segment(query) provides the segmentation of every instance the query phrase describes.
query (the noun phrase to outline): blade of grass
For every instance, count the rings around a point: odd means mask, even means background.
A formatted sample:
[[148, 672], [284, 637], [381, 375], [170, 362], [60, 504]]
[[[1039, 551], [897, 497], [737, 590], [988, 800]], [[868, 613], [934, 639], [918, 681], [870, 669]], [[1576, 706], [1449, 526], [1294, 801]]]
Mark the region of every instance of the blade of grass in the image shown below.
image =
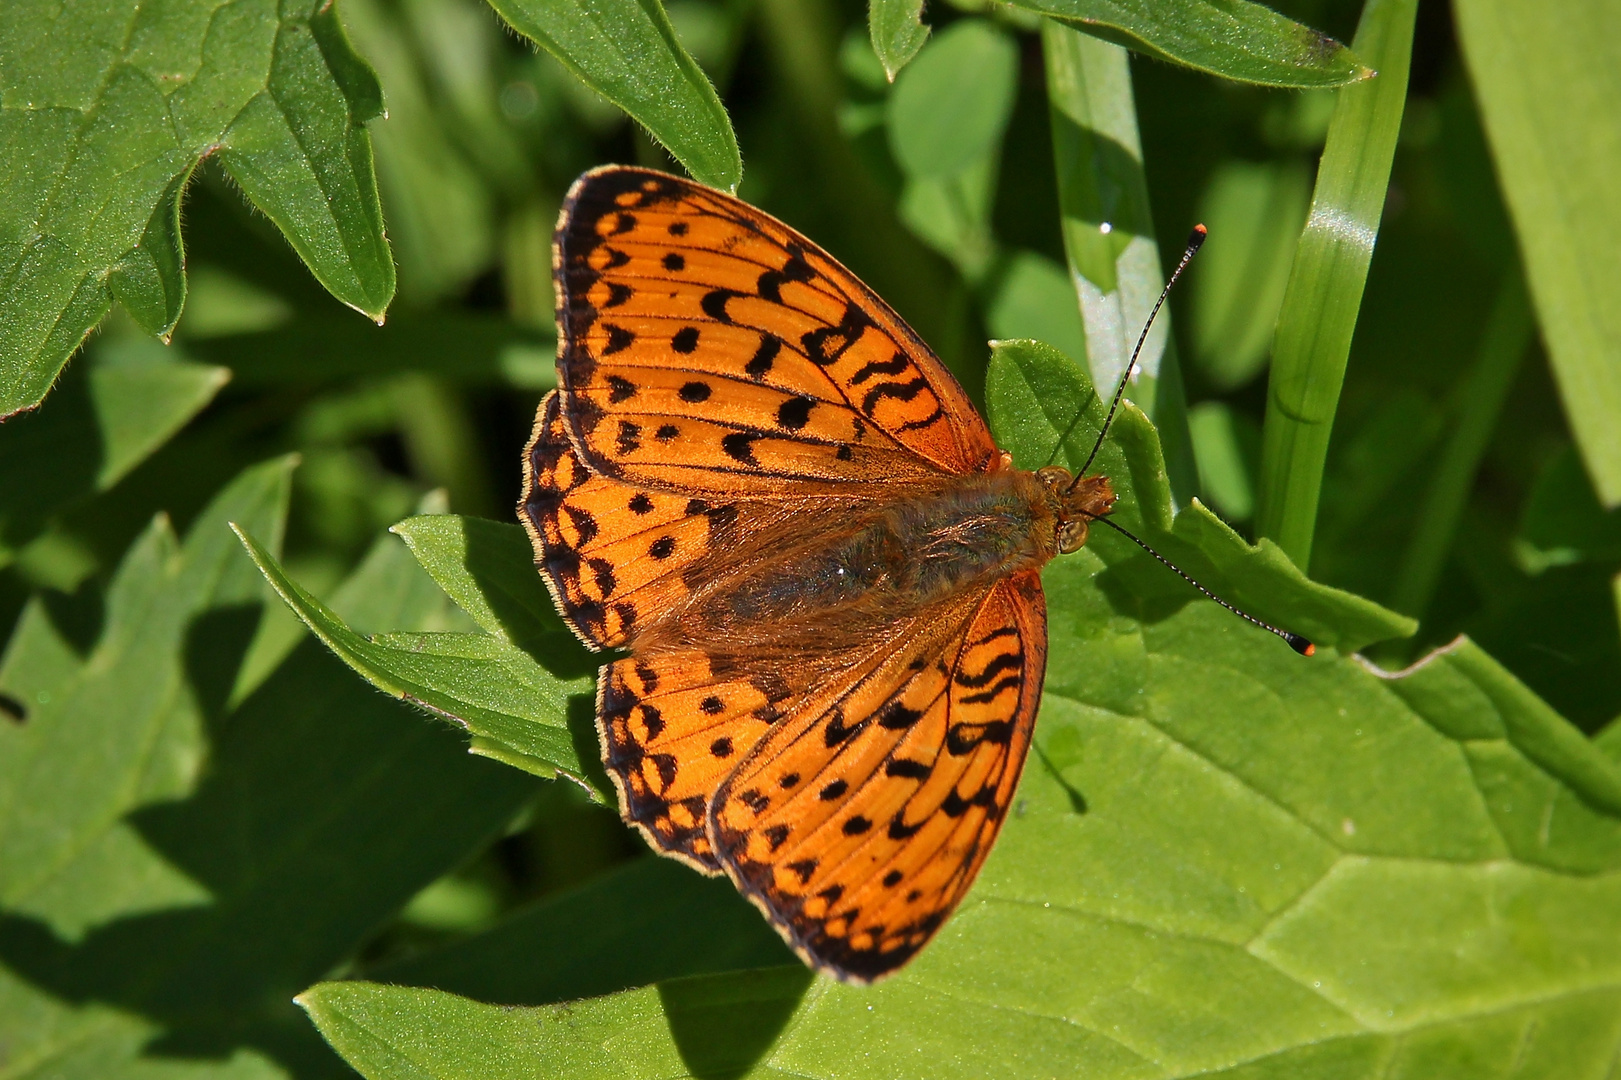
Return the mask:
[[1392, 607], [1421, 619], [1429, 605], [1480, 462], [1535, 328], [1523, 278], [1517, 266], [1510, 269], [1498, 293], [1481, 342], [1475, 366], [1462, 390], [1458, 420], [1432, 477], [1417, 526], [1405, 552], [1392, 595]]
[[1321, 161], [1309, 218], [1299, 243], [1274, 340], [1259, 485], [1258, 534], [1274, 539], [1300, 568], [1308, 569], [1326, 455], [1360, 303], [1377, 234], [1404, 107], [1417, 0], [1368, 0], [1352, 47], [1374, 66], [1379, 74], [1374, 79], [1341, 89]]
[[[1085, 329], [1087, 362], [1094, 385], [1106, 396], [1125, 371], [1134, 343], [1164, 284], [1148, 201], [1127, 50], [1046, 19], [1042, 31], [1064, 246]], [[1196, 474], [1187, 427], [1185, 397], [1166, 310], [1161, 312], [1145, 343], [1129, 394], [1160, 429], [1176, 506], [1185, 505], [1196, 489]]]
[[1614, 242], [1621, 226], [1621, 67], [1617, 63], [1616, 42], [1621, 39], [1621, 7], [1609, 0], [1571, 0], [1550, 6], [1529, 0], [1459, 0], [1455, 5], [1459, 44], [1470, 73], [1506, 201], [1512, 215], [1553, 370], [1573, 434], [1603, 504], [1621, 506], [1621, 320], [1614, 284], [1621, 278], [1621, 251]]

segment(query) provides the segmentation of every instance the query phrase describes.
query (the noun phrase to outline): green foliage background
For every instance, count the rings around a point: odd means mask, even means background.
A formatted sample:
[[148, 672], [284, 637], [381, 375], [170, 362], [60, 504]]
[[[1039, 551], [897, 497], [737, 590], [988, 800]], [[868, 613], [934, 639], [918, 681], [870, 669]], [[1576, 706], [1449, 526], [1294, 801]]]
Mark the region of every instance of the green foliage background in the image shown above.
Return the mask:
[[[368, 0], [16, 2], [0, 10], [0, 408], [0, 766], [0, 1078], [673, 1076], [1610, 1077], [1621, 1040], [1621, 526], [1621, 13], [1602, 0], [1227, 2], [812, 0]], [[592, 661], [556, 619], [510, 510], [534, 406], [554, 380], [549, 234], [567, 183], [605, 160], [684, 170], [785, 218], [849, 263], [935, 345], [1023, 465], [1042, 461], [1079, 410], [1059, 460], [1082, 461], [1135, 333], [1195, 220], [1212, 236], [1158, 325], [1100, 464], [1123, 494], [1118, 517], [1224, 596], [1321, 643], [1311, 661], [1221, 612], [1118, 536], [1103, 534], [1046, 573], [1053, 637], [1046, 701], [1013, 817], [970, 900], [916, 965], [872, 990], [813, 979], [730, 887], [651, 856], [618, 821], [590, 730]]]

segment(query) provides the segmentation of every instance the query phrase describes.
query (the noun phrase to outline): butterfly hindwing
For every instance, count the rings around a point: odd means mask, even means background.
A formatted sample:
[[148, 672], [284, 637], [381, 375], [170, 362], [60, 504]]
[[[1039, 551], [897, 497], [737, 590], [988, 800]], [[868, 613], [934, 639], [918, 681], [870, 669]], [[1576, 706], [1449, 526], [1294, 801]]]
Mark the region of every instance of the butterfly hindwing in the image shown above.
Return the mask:
[[705, 826], [709, 797], [771, 727], [784, 701], [805, 691], [783, 680], [722, 670], [702, 651], [686, 649], [618, 660], [603, 667], [599, 677], [597, 721], [604, 763], [618, 790], [622, 814], [658, 851], [678, 858], [712, 875], [720, 872]]
[[844, 979], [866, 983], [901, 966], [932, 937], [972, 884], [1009, 806], [1029, 742], [1045, 664], [1045, 609], [1036, 572], [1016, 574], [982, 593], [959, 599], [953, 611], [928, 613], [894, 648], [859, 670], [831, 701], [795, 713], [765, 736], [716, 793], [710, 809], [711, 840], [725, 869], [809, 962]]
[[988, 430], [951, 374], [891, 309], [821, 249], [783, 224], [734, 198], [683, 180], [638, 168], [611, 167], [588, 173], [575, 184], [560, 219], [554, 260], [559, 290], [560, 360], [566, 416], [577, 448], [593, 469], [621, 479], [721, 497], [739, 492], [764, 497], [806, 480], [835, 485], [904, 483], [910, 477], [980, 471], [997, 456]]

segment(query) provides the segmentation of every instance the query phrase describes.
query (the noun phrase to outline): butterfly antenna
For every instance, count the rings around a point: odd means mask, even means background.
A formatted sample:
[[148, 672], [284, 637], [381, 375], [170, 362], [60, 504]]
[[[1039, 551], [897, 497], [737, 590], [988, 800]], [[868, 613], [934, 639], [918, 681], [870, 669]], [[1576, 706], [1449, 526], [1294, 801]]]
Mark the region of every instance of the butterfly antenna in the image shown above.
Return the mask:
[[[1206, 239], [1208, 229], [1202, 224], [1197, 224], [1190, 234], [1183, 253], [1146, 320], [1127, 365], [1121, 375], [1112, 398], [1108, 413], [1086, 462], [1076, 473], [1071, 487], [1086, 475], [1106, 436], [1150, 331], [1173, 286]], [[1084, 415], [1084, 410], [1079, 410], [1056, 444], [1048, 462], [1050, 464]]]
[[1229, 603], [1216, 595], [1137, 536], [1105, 517], [1097, 516], [1091, 518], [1115, 530], [1131, 540], [1164, 565], [1173, 571], [1206, 597], [1240, 618], [1283, 639], [1294, 651], [1303, 656], [1312, 656], [1315, 652], [1315, 646], [1309, 639], [1266, 623]]

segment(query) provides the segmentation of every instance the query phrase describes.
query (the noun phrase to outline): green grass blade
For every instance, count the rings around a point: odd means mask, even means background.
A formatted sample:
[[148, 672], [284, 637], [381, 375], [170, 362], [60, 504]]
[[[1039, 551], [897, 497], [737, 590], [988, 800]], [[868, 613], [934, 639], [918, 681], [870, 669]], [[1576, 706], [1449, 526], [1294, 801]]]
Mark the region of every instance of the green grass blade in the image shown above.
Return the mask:
[[1343, 44], [1248, 0], [1159, 0], [1150, 4], [1137, 0], [1010, 0], [1010, 5], [1044, 14], [1114, 43], [1148, 55], [1238, 81], [1279, 87], [1318, 88], [1338, 86], [1368, 77], [1370, 70]]
[[546, 49], [587, 85], [643, 125], [698, 181], [733, 192], [742, 178], [741, 155], [729, 118], [712, 84], [678, 40], [661, 0], [491, 0], [493, 6], [516, 30]]
[[1621, 7], [1608, 0], [1568, 0], [1551, 6], [1526, 0], [1460, 0], [1455, 6], [1459, 38], [1524, 258], [1529, 285], [1569, 423], [1603, 504], [1621, 505], [1621, 306], [1615, 299], [1621, 277], [1621, 89], [1621, 69], [1616, 50], [1621, 37]]
[[1502, 285], [1482, 337], [1477, 360], [1462, 389], [1458, 419], [1432, 477], [1414, 533], [1405, 552], [1391, 598], [1394, 608], [1421, 619], [1427, 610], [1473, 484], [1481, 460], [1535, 329], [1523, 278], [1515, 266]]
[[1417, 0], [1368, 0], [1353, 44], [1380, 72], [1373, 80], [1341, 89], [1321, 161], [1310, 214], [1297, 250], [1274, 341], [1259, 486], [1257, 534], [1273, 538], [1299, 567], [1308, 568], [1325, 461], [1352, 338], [1381, 217], [1405, 100]]
[[[1065, 250], [1085, 329], [1087, 365], [1093, 382], [1105, 396], [1119, 382], [1139, 334], [1165, 282], [1149, 208], [1127, 51], [1050, 20], [1043, 22], [1042, 35]], [[1184, 506], [1195, 490], [1196, 474], [1187, 427], [1185, 398], [1167, 311], [1162, 310], [1145, 344], [1128, 394], [1160, 428], [1177, 503]]]

